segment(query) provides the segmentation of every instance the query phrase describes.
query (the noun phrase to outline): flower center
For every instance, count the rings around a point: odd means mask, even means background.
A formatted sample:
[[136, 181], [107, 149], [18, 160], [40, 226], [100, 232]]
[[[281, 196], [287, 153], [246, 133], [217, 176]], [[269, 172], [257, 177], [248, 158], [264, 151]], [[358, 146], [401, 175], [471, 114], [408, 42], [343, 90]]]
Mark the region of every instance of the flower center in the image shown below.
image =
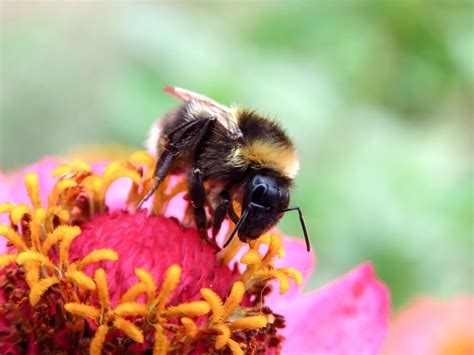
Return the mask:
[[[184, 228], [173, 218], [166, 218], [162, 215], [171, 200], [186, 187], [181, 181], [171, 187], [166, 179], [155, 193], [150, 216], [144, 211], [136, 211], [135, 206], [153, 185], [154, 158], [143, 152], [137, 152], [127, 162], [113, 162], [104, 169], [103, 174], [96, 174], [85, 162], [76, 162], [56, 168], [52, 175], [59, 178], [44, 205], [40, 198], [38, 178], [35, 174], [27, 174], [25, 181], [31, 205], [0, 204], [0, 213], [10, 213], [10, 225], [0, 225], [0, 234], [6, 237], [10, 245], [10, 253], [0, 256], [0, 285], [0, 313], [11, 315], [1, 320], [0, 325], [11, 329], [10, 342], [21, 352], [41, 352], [72, 351], [89, 347], [90, 354], [100, 354], [104, 348], [112, 352], [142, 352], [151, 348], [155, 354], [176, 353], [198, 353], [228, 349], [234, 354], [241, 354], [245, 351], [262, 352], [270, 348], [279, 349], [282, 338], [276, 330], [284, 326], [284, 317], [274, 314], [264, 303], [264, 296], [270, 289], [268, 280], [278, 280], [281, 295], [288, 290], [292, 278], [297, 285], [303, 280], [301, 275], [295, 268], [273, 268], [273, 258], [283, 256], [284, 250], [279, 234], [266, 234], [247, 245], [236, 239], [220, 253], [202, 240], [194, 229]], [[124, 177], [133, 182], [123, 187], [127, 196], [120, 209], [115, 211], [106, 203], [110, 185]], [[240, 259], [242, 274], [230, 266], [241, 247], [249, 248]], [[29, 326], [18, 327], [20, 323]]]
[[181, 269], [181, 280], [169, 303], [174, 305], [178, 303], [196, 300], [201, 298], [200, 292], [201, 288], [211, 288], [222, 298], [226, 297], [233, 283], [239, 276], [237, 271], [232, 272], [227, 265], [220, 263], [216, 258], [214, 249], [207, 243], [203, 242], [198, 235], [195, 229], [181, 227], [175, 218], [167, 218], [163, 216], [147, 216], [145, 210], [132, 214], [122, 211], [98, 215], [81, 226], [81, 233], [76, 239], [71, 251], [72, 255], [86, 255], [94, 250], [104, 248], [111, 248], [124, 258], [123, 262], [107, 262], [102, 266], [109, 277], [109, 286], [112, 301], [118, 301], [118, 297], [130, 287], [135, 281], [134, 268], [142, 268], [150, 272], [158, 284], [163, 283], [165, 272], [173, 263], [179, 265]]

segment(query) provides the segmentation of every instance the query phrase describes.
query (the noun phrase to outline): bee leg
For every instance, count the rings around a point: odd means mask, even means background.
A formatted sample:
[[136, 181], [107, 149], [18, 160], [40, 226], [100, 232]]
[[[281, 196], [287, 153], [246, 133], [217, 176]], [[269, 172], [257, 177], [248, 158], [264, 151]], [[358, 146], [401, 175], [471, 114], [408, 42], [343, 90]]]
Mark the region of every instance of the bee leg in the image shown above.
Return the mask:
[[219, 196], [219, 202], [214, 212], [213, 221], [213, 228], [212, 233], [214, 240], [221, 227], [221, 224], [227, 215], [235, 225], [238, 222], [239, 218], [235, 212], [233, 208], [232, 202], [229, 193], [227, 189], [224, 189]]
[[162, 180], [166, 177], [171, 166], [174, 160], [175, 156], [170, 150], [165, 150], [160, 156], [156, 165], [154, 176], [156, 178], [156, 182], [152, 188], [147, 194], [140, 202], [137, 207], [139, 209], [142, 207], [143, 203], [149, 199], [155, 192], [159, 187]]
[[230, 198], [227, 191], [224, 190], [220, 193], [219, 198], [219, 202], [214, 212], [213, 220], [212, 233], [213, 239], [215, 239], [221, 227], [223, 221], [228, 213], [231, 202], [230, 203]]
[[161, 182], [168, 174], [176, 157], [186, 150], [196, 148], [203, 140], [210, 127], [210, 123], [215, 121], [215, 117], [204, 117], [200, 119], [190, 121], [186, 123], [174, 130], [165, 137], [166, 142], [164, 148], [156, 164], [154, 174], [156, 181], [153, 187], [142, 200], [138, 205], [138, 209], [140, 209], [145, 201], [149, 199], [159, 187]]
[[212, 246], [213, 246], [218, 252], [219, 248], [215, 242], [209, 239], [207, 231], [207, 218], [205, 209], [205, 205], [207, 201], [205, 189], [203, 179], [203, 173], [199, 168], [195, 168], [188, 178], [189, 190], [189, 200], [193, 208], [194, 219], [195, 221], [196, 227], [201, 238]]

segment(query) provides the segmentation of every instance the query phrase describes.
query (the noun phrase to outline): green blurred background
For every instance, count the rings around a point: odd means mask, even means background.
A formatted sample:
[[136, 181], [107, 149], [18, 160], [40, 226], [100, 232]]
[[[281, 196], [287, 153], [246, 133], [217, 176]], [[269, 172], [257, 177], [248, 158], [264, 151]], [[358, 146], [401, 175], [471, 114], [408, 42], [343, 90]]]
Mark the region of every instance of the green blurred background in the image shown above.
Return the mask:
[[[473, 162], [472, 158], [473, 12], [472, 2], [427, 4], [413, 1], [334, 2], [322, 1], [301, 3], [279, 2], [233, 2], [161, 4], [91, 3], [1, 3], [0, 57], [1, 61], [0, 150], [1, 169], [7, 171], [33, 162], [46, 155], [66, 155], [73, 147], [113, 143], [141, 148], [151, 123], [178, 102], [162, 93], [163, 86], [176, 85], [202, 92], [226, 104], [238, 103], [268, 112], [282, 122], [296, 142], [302, 163], [292, 201], [303, 207], [319, 262], [308, 289], [319, 286], [366, 260], [373, 260], [380, 277], [390, 286], [395, 307], [402, 305], [415, 295], [428, 293], [443, 297], [473, 291]], [[301, 235], [296, 215], [287, 215], [280, 225], [284, 232]]]

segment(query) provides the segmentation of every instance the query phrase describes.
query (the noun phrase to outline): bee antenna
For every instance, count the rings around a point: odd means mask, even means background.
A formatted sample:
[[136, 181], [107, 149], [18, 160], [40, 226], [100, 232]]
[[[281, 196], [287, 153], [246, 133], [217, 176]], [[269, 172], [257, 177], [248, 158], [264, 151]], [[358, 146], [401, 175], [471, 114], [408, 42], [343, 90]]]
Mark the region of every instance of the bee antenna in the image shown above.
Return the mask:
[[224, 245], [223, 248], [226, 248], [230, 243], [236, 234], [238, 230], [244, 222], [247, 217], [249, 210], [249, 208], [246, 208], [237, 222], [235, 226]]
[[294, 210], [298, 211], [300, 222], [300, 223], [302, 227], [305, 239], [307, 251], [309, 252], [310, 250], [310, 241], [306, 225], [301, 208], [298, 206], [294, 206], [282, 210], [280, 211], [284, 213], [285, 212], [294, 211]]

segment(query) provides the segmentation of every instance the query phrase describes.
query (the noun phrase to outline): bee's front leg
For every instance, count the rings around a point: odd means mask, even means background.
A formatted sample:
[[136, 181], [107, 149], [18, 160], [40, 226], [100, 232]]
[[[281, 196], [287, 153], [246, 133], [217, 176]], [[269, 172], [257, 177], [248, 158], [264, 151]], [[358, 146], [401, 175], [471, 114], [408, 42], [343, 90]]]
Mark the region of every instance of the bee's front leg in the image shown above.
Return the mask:
[[173, 164], [177, 157], [187, 150], [195, 150], [196, 157], [198, 157], [199, 149], [198, 149], [208, 131], [212, 127], [212, 123], [215, 122], [215, 117], [207, 116], [202, 118], [189, 121], [167, 134], [163, 139], [164, 149], [157, 161], [153, 175], [156, 180], [154, 185], [151, 189], [138, 205], [138, 209], [140, 209], [145, 201], [149, 199], [155, 192], [159, 188], [160, 184], [168, 174]]
[[205, 190], [202, 171], [198, 168], [195, 168], [189, 176], [188, 179], [188, 183], [189, 195], [188, 193], [189, 200], [193, 208], [193, 212], [195, 224], [199, 234], [201, 238], [212, 246], [218, 251], [220, 250], [214, 240], [209, 239], [207, 231], [207, 218], [205, 208], [207, 201], [206, 192]]

